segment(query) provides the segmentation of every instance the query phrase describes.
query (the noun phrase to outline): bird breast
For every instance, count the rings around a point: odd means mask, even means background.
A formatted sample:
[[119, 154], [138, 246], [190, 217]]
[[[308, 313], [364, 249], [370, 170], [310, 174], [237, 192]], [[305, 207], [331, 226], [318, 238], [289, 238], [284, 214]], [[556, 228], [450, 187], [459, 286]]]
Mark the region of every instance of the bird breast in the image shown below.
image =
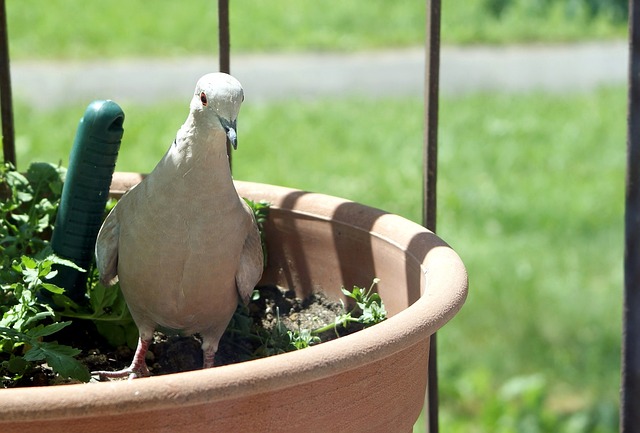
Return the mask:
[[157, 185], [151, 175], [148, 182], [144, 182], [123, 198], [123, 215], [118, 215], [121, 220], [118, 272], [122, 290], [133, 315], [166, 327], [197, 332], [210, 325], [214, 314], [228, 318], [237, 304], [237, 294], [235, 278], [246, 235], [252, 223], [232, 185], [230, 189], [214, 185], [194, 186], [185, 179], [176, 178], [168, 185]]

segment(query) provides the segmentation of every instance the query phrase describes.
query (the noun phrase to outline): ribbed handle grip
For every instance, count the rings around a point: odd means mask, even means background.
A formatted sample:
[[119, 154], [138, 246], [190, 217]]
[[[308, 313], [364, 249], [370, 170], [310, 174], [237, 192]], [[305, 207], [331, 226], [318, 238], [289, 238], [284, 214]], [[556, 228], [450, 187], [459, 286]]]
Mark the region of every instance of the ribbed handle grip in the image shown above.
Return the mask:
[[[91, 262], [96, 239], [102, 220], [105, 207], [123, 133], [124, 114], [119, 105], [112, 101], [93, 101], [87, 108], [79, 124], [72, 150], [52, 239], [52, 249], [57, 255], [75, 262], [79, 266], [87, 270]], [[80, 299], [84, 294], [87, 275], [70, 268], [61, 266], [53, 282], [66, 289], [66, 294], [73, 299]]]

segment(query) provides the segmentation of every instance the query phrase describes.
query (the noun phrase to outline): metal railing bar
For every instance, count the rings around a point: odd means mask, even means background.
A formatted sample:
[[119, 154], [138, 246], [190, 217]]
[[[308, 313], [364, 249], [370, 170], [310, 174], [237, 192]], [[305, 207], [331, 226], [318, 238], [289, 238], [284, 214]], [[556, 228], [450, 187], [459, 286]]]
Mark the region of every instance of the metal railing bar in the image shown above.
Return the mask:
[[[440, 50], [440, 34], [441, 4], [440, 0], [426, 0], [426, 54], [425, 77], [425, 126], [423, 160], [423, 224], [427, 229], [436, 232], [436, 216], [437, 200], [436, 191], [437, 179], [438, 117]], [[439, 427], [438, 405], [439, 407], [438, 390], [437, 357], [437, 335], [433, 334], [430, 340], [430, 351], [428, 369], [428, 380], [427, 395], [425, 407], [427, 414], [427, 425], [429, 433], [438, 433]]]
[[9, 56], [9, 49], [6, 7], [5, 0], [0, 0], [0, 117], [2, 125], [2, 131], [3, 153], [4, 162], [11, 162], [16, 168], [15, 137], [12, 98]]
[[624, 266], [624, 294], [623, 317], [620, 428], [622, 432], [640, 432], [640, 412], [637, 405], [640, 400], [640, 233], [640, 6], [636, 0], [629, 0], [629, 63], [627, 151], [627, 171], [625, 205], [625, 243]]
[[[218, 0], [218, 32], [219, 54], [219, 71], [230, 74], [230, 37], [229, 14], [229, 0]], [[232, 155], [230, 143], [227, 141], [227, 153], [230, 166], [232, 166]]]

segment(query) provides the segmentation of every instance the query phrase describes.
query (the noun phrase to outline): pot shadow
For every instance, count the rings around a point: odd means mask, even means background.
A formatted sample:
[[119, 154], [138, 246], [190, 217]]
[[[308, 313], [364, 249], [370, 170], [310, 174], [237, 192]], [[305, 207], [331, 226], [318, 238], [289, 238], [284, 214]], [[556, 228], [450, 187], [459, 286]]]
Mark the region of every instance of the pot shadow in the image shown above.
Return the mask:
[[[390, 305], [390, 310], [396, 312], [407, 307], [420, 298], [424, 282], [424, 270], [421, 265], [432, 248], [447, 245], [431, 232], [421, 231], [415, 226], [409, 227], [417, 233], [407, 242], [393, 240], [393, 229], [388, 222], [383, 223], [384, 234], [372, 234], [380, 219], [392, 215], [388, 212], [353, 202], [340, 202], [331, 215], [317, 216], [307, 200], [307, 209], [301, 210], [300, 201], [311, 193], [303, 191], [293, 191], [284, 197], [277, 206], [272, 208], [266, 227], [267, 232], [268, 266], [263, 281], [282, 285], [295, 290], [299, 296], [308, 296], [314, 291], [321, 290], [331, 296], [344, 298], [340, 291], [341, 285], [349, 289], [355, 286], [368, 288], [375, 277], [382, 279], [376, 288], [382, 294], [394, 291], [395, 305]], [[399, 295], [393, 286], [406, 286], [406, 294]], [[403, 269], [402, 275], [398, 275], [398, 269]], [[325, 236], [328, 229], [332, 236]]]

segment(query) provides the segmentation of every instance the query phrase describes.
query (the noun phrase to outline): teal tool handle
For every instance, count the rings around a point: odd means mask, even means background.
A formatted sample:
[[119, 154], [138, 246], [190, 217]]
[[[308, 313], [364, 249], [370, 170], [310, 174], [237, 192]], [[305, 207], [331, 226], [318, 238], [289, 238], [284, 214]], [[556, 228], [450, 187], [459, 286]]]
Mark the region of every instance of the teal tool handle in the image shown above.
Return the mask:
[[[71, 260], [84, 269], [88, 269], [91, 263], [97, 235], [102, 222], [111, 182], [123, 133], [124, 112], [114, 101], [93, 101], [87, 108], [79, 124], [71, 152], [69, 164], [51, 242], [53, 251], [59, 256]], [[78, 300], [82, 298], [86, 291], [87, 274], [61, 265], [53, 282], [66, 289], [65, 293], [73, 299]]]

